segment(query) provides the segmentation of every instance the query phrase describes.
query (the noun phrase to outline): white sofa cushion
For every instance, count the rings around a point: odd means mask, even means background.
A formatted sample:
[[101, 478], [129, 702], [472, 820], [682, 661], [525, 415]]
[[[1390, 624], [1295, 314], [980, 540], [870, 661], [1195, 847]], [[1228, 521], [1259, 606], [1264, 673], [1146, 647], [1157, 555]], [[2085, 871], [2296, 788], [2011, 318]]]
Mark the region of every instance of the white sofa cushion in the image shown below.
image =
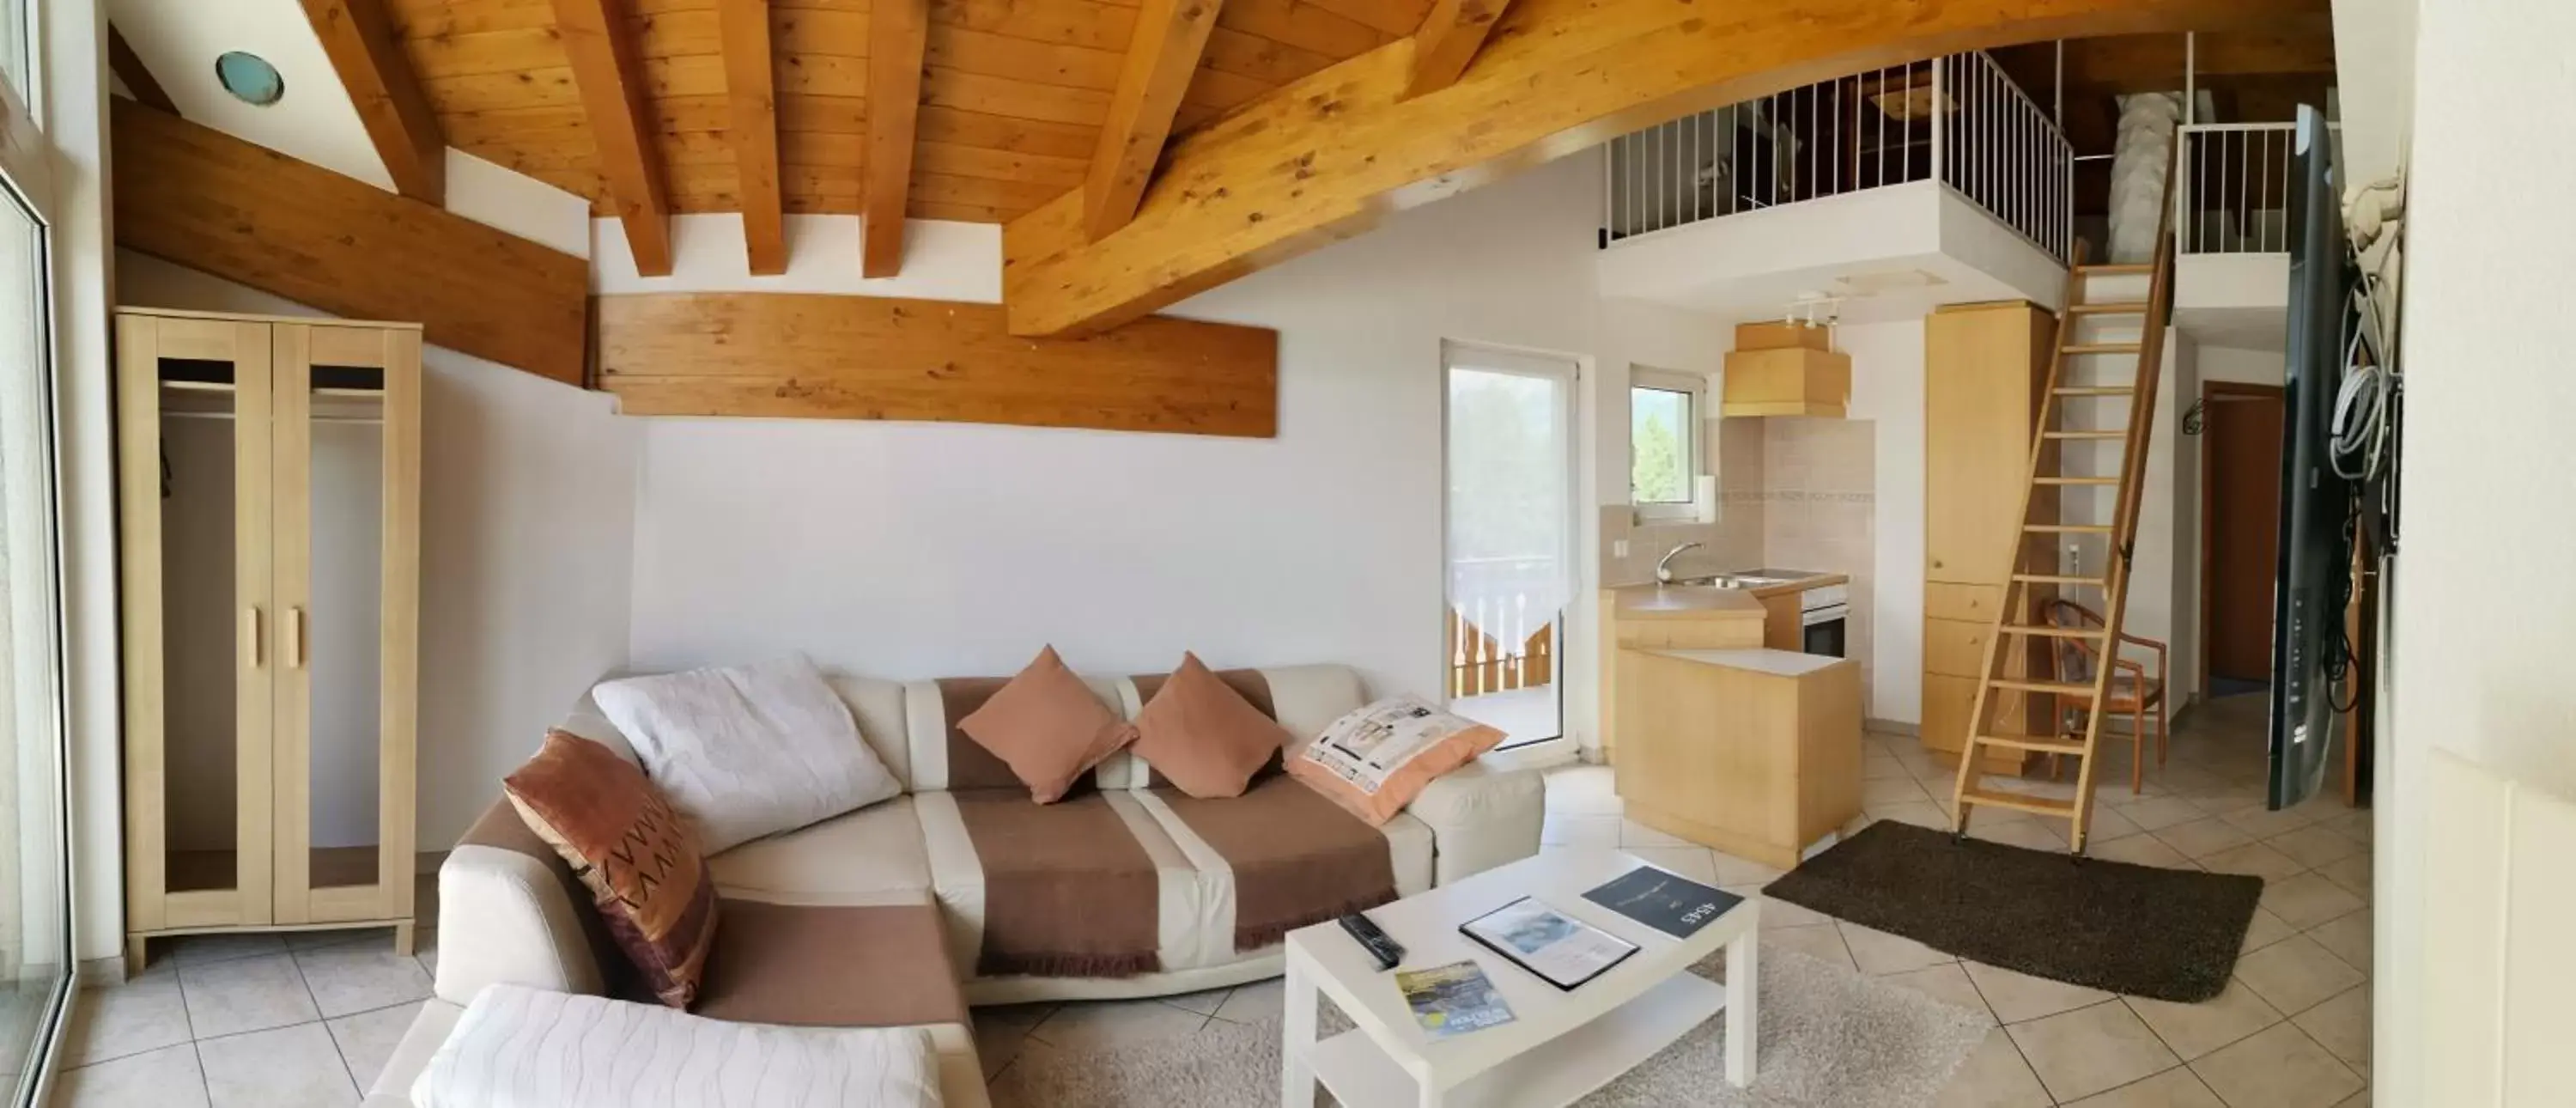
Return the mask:
[[899, 795], [904, 786], [861, 737], [850, 708], [813, 665], [800, 655], [751, 666], [715, 668], [602, 682], [593, 691], [599, 707], [633, 747], [646, 772], [697, 829], [702, 851], [712, 855], [766, 835], [797, 828]]
[[928, 903], [932, 882], [914, 797], [904, 796], [792, 831], [742, 845], [707, 860], [720, 896], [782, 903], [855, 905]]
[[837, 1108], [938, 1108], [942, 1103], [938, 1061], [930, 1033], [922, 1028], [791, 1028], [726, 1022], [698, 1017], [664, 1007], [495, 984], [476, 996], [414, 1084], [410, 1095], [417, 1108], [666, 1108], [719, 1104], [769, 1104]]

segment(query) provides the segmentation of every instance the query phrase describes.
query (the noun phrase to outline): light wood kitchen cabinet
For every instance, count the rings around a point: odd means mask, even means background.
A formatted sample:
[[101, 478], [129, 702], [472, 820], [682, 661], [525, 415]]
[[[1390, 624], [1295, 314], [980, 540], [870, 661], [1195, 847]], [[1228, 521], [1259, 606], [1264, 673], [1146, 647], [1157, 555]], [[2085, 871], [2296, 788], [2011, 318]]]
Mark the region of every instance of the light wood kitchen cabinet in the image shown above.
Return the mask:
[[1804, 848], [1835, 832], [1861, 811], [1860, 667], [1856, 661], [1775, 650], [1627, 650], [1621, 652], [1620, 712], [1629, 722], [1625, 753], [1615, 767], [1626, 816], [1660, 831], [1785, 870], [1796, 866]]
[[[1925, 401], [1925, 611], [1920, 741], [1928, 749], [1953, 758], [1965, 744], [1984, 649], [2009, 575], [2034, 436], [2043, 404], [2055, 319], [2032, 304], [2015, 302], [1947, 306], [1926, 316]], [[1992, 734], [2044, 734], [2050, 728], [2047, 699], [2000, 694]], [[2008, 640], [2003, 672], [2040, 675], [2047, 655]], [[2055, 490], [2034, 491], [2033, 520], [2055, 519]], [[2023, 760], [2001, 750], [1989, 759], [1989, 771], [2012, 772]], [[2051, 546], [2050, 535], [2034, 532], [2018, 539], [2036, 554]], [[2034, 586], [2030, 603], [2043, 604], [2054, 595], [2046, 586]], [[2013, 622], [2029, 622], [2028, 610], [2013, 614]]]
[[1602, 637], [1600, 688], [1601, 743], [1604, 758], [1611, 761], [1620, 737], [1618, 691], [1624, 678], [1621, 668], [1623, 649], [1715, 649], [1763, 647], [1766, 614], [1762, 601], [1743, 591], [1702, 586], [1666, 586], [1647, 585], [1604, 589], [1600, 594]]
[[1735, 349], [1726, 356], [1719, 413], [1725, 417], [1802, 416], [1842, 418], [1847, 410], [1851, 385], [1850, 358], [1830, 350], [1827, 328], [1760, 323], [1737, 326]]

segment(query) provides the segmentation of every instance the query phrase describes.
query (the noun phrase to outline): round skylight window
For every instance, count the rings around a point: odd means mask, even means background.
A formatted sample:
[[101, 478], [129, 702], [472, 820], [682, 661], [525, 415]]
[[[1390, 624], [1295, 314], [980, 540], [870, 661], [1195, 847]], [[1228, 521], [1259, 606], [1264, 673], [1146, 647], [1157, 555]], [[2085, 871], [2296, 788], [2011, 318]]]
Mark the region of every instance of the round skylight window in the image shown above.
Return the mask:
[[254, 54], [236, 51], [222, 54], [216, 61], [216, 73], [221, 86], [240, 100], [255, 106], [269, 106], [281, 99], [284, 91], [282, 75], [270, 62]]

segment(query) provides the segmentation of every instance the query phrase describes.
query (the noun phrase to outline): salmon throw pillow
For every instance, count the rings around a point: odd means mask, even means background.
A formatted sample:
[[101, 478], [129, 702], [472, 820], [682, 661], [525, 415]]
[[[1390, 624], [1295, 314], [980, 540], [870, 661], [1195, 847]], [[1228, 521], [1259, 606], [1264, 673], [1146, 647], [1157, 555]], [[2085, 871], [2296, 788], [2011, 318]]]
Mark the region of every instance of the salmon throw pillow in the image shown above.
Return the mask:
[[611, 935], [658, 997], [672, 1008], [687, 1009], [700, 987], [716, 927], [716, 892], [690, 825], [638, 768], [597, 742], [555, 729], [537, 755], [504, 780], [505, 793], [528, 827], [561, 855], [591, 894]]
[[1411, 802], [1432, 780], [1471, 761], [1499, 744], [1505, 736], [1497, 728], [1448, 713], [1408, 694], [1378, 700], [1333, 722], [1318, 738], [1287, 759], [1288, 772], [1370, 824], [1381, 826]]
[[1193, 654], [1185, 653], [1182, 663], [1138, 714], [1134, 724], [1139, 735], [1132, 748], [1156, 773], [1190, 796], [1204, 799], [1240, 797], [1254, 776], [1289, 743], [1289, 733], [1208, 668]]
[[956, 723], [959, 730], [1005, 763], [1040, 804], [1057, 802], [1097, 765], [1133, 741], [1136, 732], [1096, 697], [1050, 646], [975, 711]]

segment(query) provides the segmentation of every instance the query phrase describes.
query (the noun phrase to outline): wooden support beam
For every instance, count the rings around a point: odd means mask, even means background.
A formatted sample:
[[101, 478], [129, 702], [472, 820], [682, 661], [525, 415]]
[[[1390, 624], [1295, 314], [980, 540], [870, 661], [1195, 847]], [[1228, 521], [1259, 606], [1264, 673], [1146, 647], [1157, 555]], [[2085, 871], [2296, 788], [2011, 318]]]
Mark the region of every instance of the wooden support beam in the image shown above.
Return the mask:
[[2063, 36], [2199, 29], [2261, 29], [2267, 21], [2325, 11], [2327, 0], [1996, 0], [1973, 4], [1891, 4], [1881, 0], [1797, 0], [1793, 3], [1683, 3], [1676, 0], [1517, 0], [1513, 34], [1497, 39], [1459, 81], [1439, 95], [1408, 98], [1414, 47], [1395, 42], [1287, 85], [1169, 146], [1158, 182], [1127, 227], [1096, 241], [1085, 233], [1082, 198], [1063, 197], [1010, 223], [1005, 232], [1005, 296], [1015, 334], [1056, 335], [1097, 332], [1361, 230], [1388, 212], [1418, 205], [1647, 125], [1823, 79], [1954, 51]]
[[669, 275], [672, 263], [665, 169], [656, 145], [658, 125], [645, 99], [646, 82], [630, 38], [626, 0], [552, 0], [557, 34], [570, 65], [574, 84], [597, 151], [598, 168], [626, 236], [639, 275]]
[[1217, 20], [1221, 0], [1147, 0], [1137, 22], [1104, 127], [1084, 184], [1087, 233], [1095, 239], [1115, 231], [1134, 215]]
[[428, 101], [381, 0], [302, 0], [303, 8], [337, 74], [350, 95], [372, 142], [400, 194], [432, 204], [445, 204], [445, 142], [438, 117]]
[[929, 0], [875, 0], [870, 13], [867, 109], [867, 141], [863, 198], [863, 275], [870, 278], [895, 276], [902, 268], [903, 240], [929, 24]]
[[804, 294], [711, 293], [600, 296], [596, 298], [600, 383], [629, 415], [724, 416], [945, 421], [1262, 437], [1276, 435], [1278, 334], [1268, 329], [1151, 316], [1090, 339], [1033, 341], [1010, 336], [1002, 307], [988, 304]]
[[[2299, 75], [2333, 75], [2336, 69], [2331, 20], [2323, 15], [2250, 32], [2210, 32], [2199, 34], [2192, 64], [2202, 88], [2227, 88], [2241, 81]], [[2179, 34], [2111, 36], [2066, 41], [2063, 79], [2069, 96], [2105, 96], [2181, 89], [2186, 62], [2185, 35]], [[2047, 103], [2057, 61], [2054, 43], [2036, 43], [1994, 52], [1997, 60], [2041, 103]]]
[[1485, 42], [1510, 0], [1437, 0], [1413, 38], [1414, 50], [1410, 78], [1404, 95], [1411, 98], [1454, 85]]
[[111, 105], [114, 226], [117, 244], [345, 318], [419, 321], [432, 343], [577, 386], [585, 379], [587, 261], [170, 115], [118, 98]]
[[110, 68], [113, 75], [122, 81], [138, 102], [155, 109], [175, 115], [179, 114], [175, 103], [113, 24], [109, 24], [107, 49]]
[[768, 0], [719, 0], [718, 27], [730, 113], [729, 136], [737, 169], [737, 195], [741, 210], [751, 274], [784, 274], [788, 261], [780, 171], [775, 82]]

